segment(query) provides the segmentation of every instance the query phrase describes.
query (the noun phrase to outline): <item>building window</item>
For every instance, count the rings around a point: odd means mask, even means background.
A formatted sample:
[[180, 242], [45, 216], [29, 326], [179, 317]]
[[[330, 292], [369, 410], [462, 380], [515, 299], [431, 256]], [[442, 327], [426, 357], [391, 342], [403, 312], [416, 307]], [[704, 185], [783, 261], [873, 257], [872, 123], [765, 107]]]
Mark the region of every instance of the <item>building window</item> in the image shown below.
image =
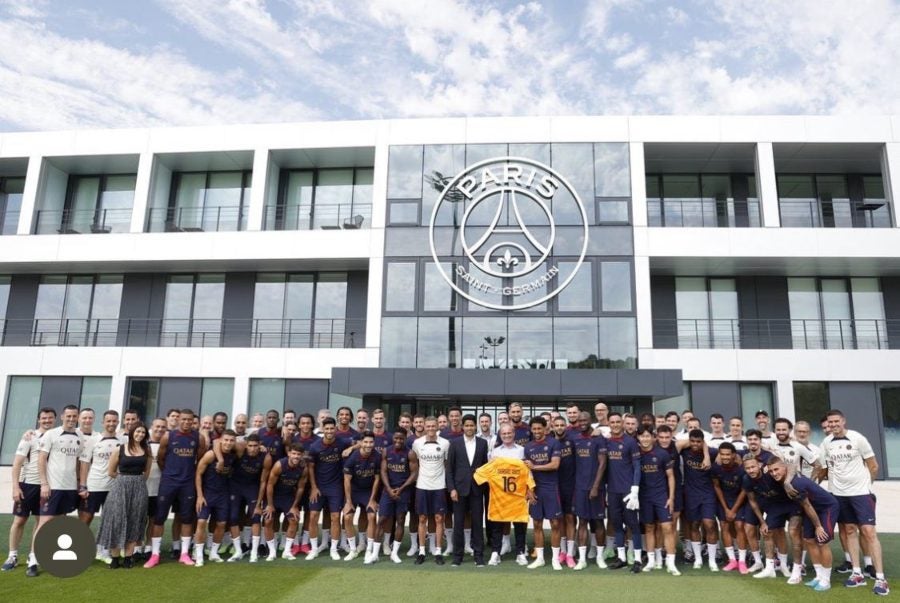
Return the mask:
[[166, 289], [163, 326], [160, 341], [161, 346], [183, 347], [187, 346], [202, 347], [216, 347], [221, 345], [222, 331], [222, 314], [224, 302], [225, 279], [223, 274], [201, 274], [199, 275], [173, 275], [169, 277]]
[[649, 226], [678, 227], [760, 227], [760, 214], [754, 174], [734, 174], [690, 173], [686, 174], [646, 174], [646, 183]]
[[361, 335], [362, 325], [346, 320], [347, 294], [347, 273], [317, 273], [293, 274], [278, 273], [258, 275], [254, 293], [253, 330], [253, 347], [353, 347], [356, 337]]
[[150, 218], [151, 230], [163, 229], [168, 232], [238, 231], [246, 229], [246, 209], [250, 202], [251, 170], [242, 171], [190, 172], [175, 172], [172, 177], [172, 185], [167, 209], [154, 208], [150, 209]]
[[373, 168], [341, 168], [339, 169], [291, 170], [282, 172], [281, 196], [277, 205], [267, 205], [265, 212], [265, 230], [349, 229], [369, 228], [371, 223]]
[[630, 312], [632, 308], [631, 264], [627, 262], [615, 262], [605, 261], [600, 263], [601, 297], [601, 307], [604, 312]]
[[890, 478], [900, 477], [900, 385], [899, 384], [884, 385], [879, 388], [881, 403], [884, 434], [886, 476]]
[[285, 397], [285, 379], [269, 379], [257, 378], [250, 381], [250, 394], [248, 416], [252, 418], [256, 414], [261, 414], [265, 416], [268, 410], [273, 409], [281, 413], [283, 409], [283, 405]]
[[190, 409], [200, 416], [211, 415], [221, 410], [232, 416], [234, 379], [228, 378], [177, 378], [141, 377], [129, 379], [127, 384], [128, 398], [128, 407], [136, 410], [142, 421], [147, 424], [156, 417], [163, 416], [171, 409]]
[[12, 235], [16, 234], [21, 210], [21, 203], [24, 189], [25, 177], [0, 177], [0, 235]]
[[41, 277], [35, 308], [32, 345], [62, 345], [107, 346], [115, 345], [117, 334], [122, 291], [122, 275], [78, 276], [53, 275]]
[[200, 407], [200, 416], [213, 415], [218, 412], [225, 412], [231, 419], [232, 417], [234, 380], [230, 378], [206, 378], [202, 380]]
[[741, 410], [741, 414], [745, 430], [756, 427], [755, 417], [758, 412], [762, 410], [768, 413], [772, 420], [773, 424], [775, 416], [772, 389], [772, 385], [767, 383], [740, 383]]
[[675, 282], [675, 293], [678, 341], [678, 348], [740, 348], [740, 343], [738, 300], [735, 279], [695, 277], [676, 277]]
[[878, 278], [836, 278], [792, 277], [787, 279], [793, 347], [801, 349], [852, 349], [867, 348], [882, 349], [888, 346], [883, 299]]
[[656, 414], [665, 414], [671, 411], [678, 412], [680, 421], [680, 416], [683, 411], [692, 409], [691, 386], [691, 382], [683, 382], [683, 395], [653, 402], [653, 412]]
[[0, 275], [0, 333], [5, 332], [6, 315], [11, 284], [11, 277]]
[[[86, 233], [103, 234], [114, 232], [129, 232], [130, 228], [136, 178], [135, 174], [111, 175], [70, 175], [62, 209], [54, 208], [40, 209], [36, 212], [35, 229], [36, 234], [82, 234]], [[49, 199], [50, 204], [55, 200]]]
[[890, 227], [892, 223], [890, 204], [886, 200], [882, 177], [878, 175], [838, 174], [778, 174], [777, 181], [781, 221], [781, 227], [855, 227], [859, 228]]
[[402, 262], [394, 261], [386, 265], [384, 312], [413, 312], [416, 308], [416, 282], [417, 262]]
[[794, 412], [796, 420], [802, 420], [810, 423], [811, 441], [817, 443], [821, 442], [826, 435], [821, 426], [821, 420], [830, 408], [829, 386], [828, 382], [793, 382]]
[[39, 408], [46, 407], [55, 408], [59, 420], [65, 405], [74, 404], [82, 408], [92, 407], [102, 415], [102, 409], [109, 408], [110, 400], [111, 377], [62, 377], [10, 376], [5, 409], [3, 413], [4, 421], [2, 442], [0, 440], [0, 465], [12, 465], [16, 448], [25, 431], [36, 427]]

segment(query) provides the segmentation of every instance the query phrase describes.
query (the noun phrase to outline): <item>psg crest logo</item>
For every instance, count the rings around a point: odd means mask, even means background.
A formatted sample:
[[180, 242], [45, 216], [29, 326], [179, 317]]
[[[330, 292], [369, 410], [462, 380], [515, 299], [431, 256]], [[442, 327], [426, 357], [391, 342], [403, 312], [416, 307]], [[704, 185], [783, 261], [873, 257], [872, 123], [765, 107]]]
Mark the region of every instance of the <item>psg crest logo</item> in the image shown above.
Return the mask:
[[[583, 261], [588, 245], [588, 222], [585, 209], [576, 191], [566, 179], [552, 168], [534, 160], [516, 157], [498, 157], [479, 162], [467, 168], [444, 185], [432, 211], [429, 230], [432, 254], [442, 277], [455, 291], [473, 303], [496, 310], [521, 310], [543, 303], [555, 296], [572, 281]], [[557, 223], [562, 219], [567, 227], [566, 236], [577, 242], [575, 251], [566, 254], [565, 261], [556, 261], [553, 252], [559, 233]], [[444, 258], [461, 253], [466, 259], [451, 269]], [[452, 228], [439, 226], [448, 224], [446, 214], [453, 214]]]

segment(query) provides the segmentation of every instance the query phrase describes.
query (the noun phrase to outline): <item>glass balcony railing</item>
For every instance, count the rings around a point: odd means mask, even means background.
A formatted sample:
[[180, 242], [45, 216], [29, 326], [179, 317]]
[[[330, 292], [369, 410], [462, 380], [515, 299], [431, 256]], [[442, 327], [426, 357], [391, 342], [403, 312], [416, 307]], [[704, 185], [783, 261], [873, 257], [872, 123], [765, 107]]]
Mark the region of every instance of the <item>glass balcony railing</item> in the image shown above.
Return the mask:
[[648, 215], [648, 225], [658, 227], [720, 227], [724, 228], [743, 227], [760, 227], [759, 203], [757, 199], [749, 199], [745, 201], [705, 199], [657, 199], [647, 199]]
[[128, 208], [85, 210], [36, 210], [35, 227], [35, 234], [103, 234], [125, 232], [130, 232], [132, 209]]
[[345, 348], [364, 347], [366, 321], [361, 319], [94, 319], [1, 320], [3, 346], [83, 346], [90, 347], [133, 346], [156, 347]]
[[293, 205], [268, 205], [265, 209], [264, 230], [300, 230], [323, 229], [336, 230], [340, 229], [351, 230], [371, 228], [371, 204], [356, 203], [346, 204], [319, 204], [303, 206]]
[[703, 349], [878, 349], [900, 348], [900, 320], [850, 319], [816, 320], [788, 319], [668, 319], [653, 321], [654, 348]]
[[247, 208], [240, 206], [212, 206], [204, 207], [149, 208], [148, 213], [149, 232], [216, 232], [241, 231], [246, 229]]
[[888, 228], [892, 226], [890, 206], [885, 199], [864, 199], [861, 203], [847, 199], [824, 200], [812, 199], [784, 198], [779, 201], [781, 227], [820, 228]]

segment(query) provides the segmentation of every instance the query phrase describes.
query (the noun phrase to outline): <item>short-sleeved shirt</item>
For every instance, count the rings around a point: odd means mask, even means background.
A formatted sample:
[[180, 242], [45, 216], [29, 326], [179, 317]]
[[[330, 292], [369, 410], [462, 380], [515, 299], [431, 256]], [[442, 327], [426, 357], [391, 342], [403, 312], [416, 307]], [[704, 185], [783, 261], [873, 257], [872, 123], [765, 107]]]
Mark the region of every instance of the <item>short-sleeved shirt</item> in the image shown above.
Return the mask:
[[26, 484], [37, 485], [41, 484], [38, 464], [41, 440], [45, 433], [35, 430], [31, 430], [20, 440], [15, 455], [25, 457], [19, 477], [19, 481]]
[[864, 461], [875, 456], [873, 449], [867, 439], [861, 434], [855, 431], [847, 430], [844, 436], [838, 438], [831, 434], [825, 438], [821, 446], [821, 458], [828, 470], [828, 482], [831, 493], [837, 496], [853, 496], [866, 495], [871, 492], [871, 475]]
[[311, 444], [309, 451], [309, 459], [314, 463], [315, 481], [318, 489], [329, 493], [342, 491], [343, 487], [342, 469], [343, 465], [342, 452], [352, 444], [336, 439], [327, 445], [323, 438]]
[[811, 466], [818, 461], [814, 453], [806, 447], [794, 441], [789, 441], [783, 444], [780, 442], [771, 448], [771, 452], [781, 459], [787, 465], [794, 468], [799, 473], [804, 462]]
[[123, 440], [116, 436], [104, 436], [99, 439], [90, 438], [83, 446], [79, 461], [90, 464], [86, 484], [87, 489], [92, 492], [109, 492], [114, 478], [108, 476], [109, 460], [123, 442]]
[[608, 462], [606, 475], [609, 493], [620, 494], [628, 493], [632, 486], [638, 486], [640, 477], [640, 449], [635, 438], [626, 434], [619, 436], [611, 436], [606, 439], [606, 445]]
[[568, 436], [573, 446], [574, 466], [574, 484], [576, 490], [585, 491], [590, 490], [599, 470], [599, 459], [607, 453], [607, 440], [602, 436], [593, 436], [582, 433], [573, 433]]
[[[812, 478], [814, 464], [810, 463], [805, 460], [801, 460], [800, 472], [804, 477]], [[806, 444], [799, 444], [811, 451], [817, 461], [820, 461], [821, 455], [821, 449], [814, 444], [810, 443]]]
[[446, 488], [446, 481], [445, 462], [448, 456], [449, 446], [449, 441], [439, 436], [433, 441], [428, 441], [427, 435], [413, 441], [412, 451], [418, 456], [419, 470], [417, 480], [417, 489], [426, 490], [440, 490]]
[[496, 458], [508, 458], [524, 460], [524, 447], [514, 443], [513, 445], [508, 447], [502, 444], [497, 446], [489, 452], [489, 460]]
[[374, 483], [376, 475], [380, 475], [381, 456], [377, 451], [373, 450], [368, 456], [364, 457], [359, 449], [352, 452], [348, 458], [344, 461], [343, 470], [344, 475], [351, 475], [351, 491], [371, 493]]
[[283, 437], [281, 430], [277, 428], [270, 430], [267, 428], [262, 428], [256, 433], [259, 435], [261, 444], [268, 454], [276, 461], [284, 457], [285, 453]]
[[344, 444], [344, 448], [348, 447], [353, 445], [358, 436], [358, 432], [352, 428], [347, 427], [349, 428], [344, 431], [335, 429], [335, 438]]
[[[545, 437], [542, 441], [538, 442], [531, 440], [524, 447], [524, 452], [525, 460], [531, 461], [534, 466], [540, 466], [548, 464], [555, 458], [560, 458], [561, 453], [559, 444], [555, 438], [549, 438]], [[533, 477], [538, 489], [549, 489], [554, 492], [557, 490], [559, 482], [558, 477], [558, 470], [552, 471], [533, 471]]]
[[661, 447], [655, 446], [647, 451], [641, 450], [639, 459], [641, 471], [640, 498], [654, 501], [665, 502], [669, 495], [667, 470], [674, 466], [675, 460]]
[[733, 437], [729, 436], [726, 441], [730, 442], [735, 448], [738, 455], [742, 457], [747, 453], [748, 447], [747, 443], [742, 439], [734, 439]]
[[742, 490], [745, 473], [742, 464], [738, 460], [727, 466], [721, 464], [713, 463], [711, 469], [711, 477], [718, 482], [724, 497], [732, 505]]
[[388, 484], [390, 488], [398, 488], [402, 486], [410, 476], [409, 452], [405, 447], [401, 450], [397, 452], [396, 447], [392, 446], [386, 450], [385, 455], [387, 472]]
[[488, 512], [488, 519], [492, 521], [505, 522], [527, 523], [529, 519], [528, 504], [526, 497], [527, 487], [536, 488], [532, 475], [523, 461], [515, 458], [495, 457], [494, 459], [478, 468], [474, 475], [474, 480], [479, 484], [488, 483], [490, 494]]
[[77, 464], [82, 450], [82, 440], [76, 431], [66, 431], [60, 426], [46, 432], [40, 441], [40, 451], [48, 454], [47, 465], [47, 476], [51, 490], [78, 490]]
[[745, 474], [743, 481], [742, 488], [749, 493], [753, 493], [760, 508], [764, 510], [768, 507], [780, 505], [791, 505], [792, 502], [785, 492], [783, 486], [779, 483], [767, 473], [763, 473], [759, 477], [755, 479]]
[[560, 450], [560, 464], [557, 473], [560, 490], [570, 490], [574, 489], [575, 481], [575, 460], [572, 441], [565, 433], [563, 438], [557, 438]]
[[833, 495], [812, 480], [801, 475], [795, 475], [791, 484], [796, 491], [798, 500], [807, 499], [817, 512], [825, 510], [834, 505], [838, 502]]
[[449, 426], [439, 432], [439, 436], [449, 441], [460, 438], [464, 436], [464, 433], [461, 428], [459, 431], [453, 431]]
[[[710, 468], [703, 469], [702, 466], [704, 458], [703, 452], [694, 452], [690, 448], [686, 448], [681, 451], [681, 457], [683, 461], [685, 495], [698, 499], [705, 497], [714, 497], [714, 491], [712, 485], [711, 472]], [[710, 457], [713, 461], [715, 454], [710, 450]]]

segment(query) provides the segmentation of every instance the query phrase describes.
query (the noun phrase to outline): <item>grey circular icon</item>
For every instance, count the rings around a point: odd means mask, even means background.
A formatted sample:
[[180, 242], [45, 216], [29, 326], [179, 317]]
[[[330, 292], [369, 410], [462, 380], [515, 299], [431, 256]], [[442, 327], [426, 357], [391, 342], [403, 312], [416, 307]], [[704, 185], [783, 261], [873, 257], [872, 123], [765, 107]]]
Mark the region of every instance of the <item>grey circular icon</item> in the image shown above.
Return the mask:
[[34, 545], [35, 555], [41, 568], [56, 577], [65, 578], [75, 577], [85, 571], [91, 564], [95, 556], [96, 548], [94, 536], [89, 527], [74, 517], [63, 516], [54, 518], [42, 526], [36, 537]]

